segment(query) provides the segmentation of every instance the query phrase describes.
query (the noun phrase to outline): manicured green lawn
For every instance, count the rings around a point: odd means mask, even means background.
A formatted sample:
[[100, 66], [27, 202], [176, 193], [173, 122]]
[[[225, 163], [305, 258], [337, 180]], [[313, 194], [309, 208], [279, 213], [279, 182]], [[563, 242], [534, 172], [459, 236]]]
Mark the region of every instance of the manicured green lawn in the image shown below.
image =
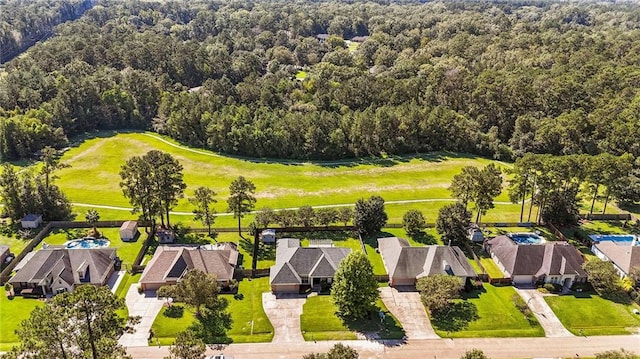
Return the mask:
[[[473, 156], [459, 155], [451, 153], [437, 153], [412, 157], [390, 157], [383, 159], [370, 159], [309, 163], [290, 161], [244, 159], [223, 156], [207, 151], [182, 147], [171, 140], [152, 133], [123, 133], [116, 135], [105, 133], [100, 137], [86, 140], [63, 154], [62, 161], [72, 166], [59, 171], [58, 184], [65, 192], [72, 202], [130, 207], [119, 186], [119, 170], [126, 159], [156, 149], [171, 153], [184, 166], [184, 177], [187, 184], [186, 197], [180, 201], [175, 211], [186, 212], [181, 216], [176, 216], [174, 220], [190, 222], [192, 206], [187, 202], [196, 187], [202, 185], [210, 187], [218, 193], [217, 212], [226, 212], [229, 183], [240, 175], [244, 175], [256, 184], [257, 207], [267, 206], [274, 208], [298, 207], [303, 204], [313, 205], [352, 204], [359, 198], [368, 197], [373, 193], [381, 195], [388, 201], [423, 199], [447, 199], [451, 196], [447, 189], [452, 177], [467, 165], [483, 166], [494, 161]], [[432, 222], [436, 218], [438, 207], [450, 202], [446, 201], [387, 205], [390, 221], [399, 223], [404, 212], [411, 208], [421, 209]], [[486, 221], [499, 220], [510, 213], [519, 213], [518, 205], [498, 205], [484, 217]], [[129, 217], [128, 211], [105, 211], [101, 215], [102, 219]], [[233, 226], [234, 219], [230, 216], [220, 217], [216, 225]], [[505, 192], [496, 200], [509, 201]], [[87, 209], [78, 207], [77, 212], [84, 213]], [[244, 225], [249, 224], [249, 219], [244, 218]]]
[[438, 335], [444, 338], [450, 337], [455, 338], [488, 337], [529, 337], [544, 336], [544, 331], [534, 318], [530, 323], [518, 310], [513, 303], [512, 297], [517, 294], [511, 286], [497, 287], [485, 283], [483, 292], [477, 291], [464, 295], [464, 298], [456, 301], [452, 311], [447, 315], [437, 316], [431, 315], [432, 324]]
[[[145, 237], [145, 233], [141, 233], [136, 242], [123, 242], [119, 236], [119, 228], [98, 228], [102, 235], [110, 241], [109, 247], [116, 248], [118, 257], [122, 259], [124, 265], [132, 265], [141, 248]], [[81, 238], [77, 235], [84, 236], [90, 229], [79, 228], [81, 229], [57, 229], [49, 233], [49, 235], [43, 239], [43, 241], [37, 249], [40, 249], [43, 242], [49, 245], [63, 245], [66, 241]]]
[[579, 296], [568, 295], [562, 296], [548, 296], [544, 298], [565, 327], [574, 334], [579, 335], [620, 335], [632, 333], [636, 333], [640, 323], [640, 315], [633, 314], [632, 309], [636, 308], [640, 309], [637, 305], [626, 305], [620, 304], [604, 299], [597, 295], [584, 293]]
[[404, 332], [396, 318], [392, 315], [379, 299], [377, 303], [378, 308], [385, 313], [385, 321], [381, 324], [377, 315], [374, 315], [375, 318], [345, 324], [340, 318], [335, 315], [337, 309], [330, 295], [319, 295], [317, 296], [308, 297], [303, 307], [303, 312], [301, 316], [301, 329], [303, 333], [303, 337], [308, 341], [317, 340], [352, 340], [357, 338], [357, 332], [376, 332], [383, 339], [399, 339], [404, 336]]
[[[239, 285], [238, 295], [223, 295], [229, 302], [228, 312], [232, 315], [232, 328], [226, 333], [235, 343], [256, 342], [267, 342], [271, 341], [274, 331], [272, 326], [266, 315], [262, 306], [262, 293], [270, 290], [268, 278], [260, 278], [249, 281], [245, 279]], [[161, 312], [156, 318], [152, 326], [156, 338], [163, 345], [172, 345], [176, 335], [190, 326], [195, 318], [195, 309], [177, 302], [176, 305], [184, 307], [183, 316], [178, 318], [172, 318], [165, 315], [167, 308], [163, 308]], [[251, 335], [251, 323], [253, 319], [253, 335]]]
[[[238, 295], [223, 295], [229, 302], [229, 311], [232, 315], [233, 325], [228, 334], [235, 343], [256, 342], [270, 342], [274, 334], [274, 330], [264, 311], [262, 304], [262, 293], [270, 291], [269, 278], [265, 277], [250, 280], [246, 279], [239, 284], [239, 290]], [[253, 321], [253, 335], [251, 335], [251, 321]]]
[[10, 300], [5, 294], [3, 290], [0, 296], [0, 351], [6, 351], [15, 345], [16, 345], [19, 340], [14, 331], [19, 327], [19, 325], [22, 321], [28, 318], [32, 310], [37, 306], [44, 305], [44, 301], [36, 299], [27, 299], [17, 296]]

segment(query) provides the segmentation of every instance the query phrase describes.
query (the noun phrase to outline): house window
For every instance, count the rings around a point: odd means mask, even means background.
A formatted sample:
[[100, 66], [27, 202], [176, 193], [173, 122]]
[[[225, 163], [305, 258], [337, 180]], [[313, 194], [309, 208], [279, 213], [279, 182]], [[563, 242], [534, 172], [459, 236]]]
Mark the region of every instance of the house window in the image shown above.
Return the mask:
[[302, 285], [303, 284], [309, 284], [309, 280], [308, 277], [305, 277], [301, 278]]

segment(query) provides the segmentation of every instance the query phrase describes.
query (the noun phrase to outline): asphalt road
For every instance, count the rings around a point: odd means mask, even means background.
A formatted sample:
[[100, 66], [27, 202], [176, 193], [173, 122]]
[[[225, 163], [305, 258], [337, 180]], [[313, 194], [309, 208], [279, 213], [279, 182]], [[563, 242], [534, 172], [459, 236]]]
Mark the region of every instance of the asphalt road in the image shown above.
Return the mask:
[[[552, 358], [556, 357], [573, 358], [577, 353], [581, 357], [593, 357], [596, 353], [623, 348], [636, 353], [640, 353], [640, 335], [621, 336], [542, 338], [489, 338], [467, 339], [440, 339], [410, 340], [406, 343], [395, 345], [391, 344], [387, 345], [370, 341], [348, 341], [342, 342], [357, 349], [362, 359], [375, 358], [403, 359], [408, 358], [458, 358], [468, 350], [474, 348], [482, 349], [492, 359], [509, 358]], [[208, 350], [207, 354], [214, 354], [222, 352], [229, 355], [233, 355], [235, 359], [300, 358], [304, 355], [313, 352], [326, 352], [335, 342], [307, 342], [303, 343], [288, 343], [233, 344], [221, 350]], [[137, 359], [159, 359], [168, 355], [168, 347], [130, 347], [127, 352]]]

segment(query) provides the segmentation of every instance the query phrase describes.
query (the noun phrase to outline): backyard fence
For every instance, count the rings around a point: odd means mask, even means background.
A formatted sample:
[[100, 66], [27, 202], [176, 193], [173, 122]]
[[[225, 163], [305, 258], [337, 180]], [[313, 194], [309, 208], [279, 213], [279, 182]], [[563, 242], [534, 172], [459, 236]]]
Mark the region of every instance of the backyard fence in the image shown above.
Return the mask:
[[563, 241], [567, 241], [567, 239], [562, 232], [559, 231], [553, 224], [549, 222], [550, 223], [546, 223], [547, 228], [549, 228], [549, 230], [561, 240]]
[[632, 219], [631, 214], [627, 213], [625, 214], [580, 214], [580, 217], [588, 220], [611, 221], [628, 221]]

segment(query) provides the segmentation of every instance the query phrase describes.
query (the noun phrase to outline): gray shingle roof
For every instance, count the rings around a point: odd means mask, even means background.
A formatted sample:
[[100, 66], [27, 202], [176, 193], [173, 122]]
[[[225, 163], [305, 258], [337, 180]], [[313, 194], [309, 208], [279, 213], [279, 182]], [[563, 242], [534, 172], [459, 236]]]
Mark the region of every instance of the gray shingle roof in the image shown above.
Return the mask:
[[477, 275], [468, 262], [463, 252], [457, 246], [448, 246], [432, 245], [421, 247], [412, 247], [406, 239], [396, 237], [378, 238], [378, 247], [390, 277], [397, 279], [413, 279], [426, 276], [438, 274], [448, 274], [463, 277], [474, 277]]
[[217, 246], [179, 245], [166, 245], [158, 246], [151, 261], [146, 266], [140, 280], [141, 283], [159, 283], [180, 278], [186, 271], [196, 269], [215, 275], [219, 281], [226, 281], [232, 279], [237, 261], [238, 254], [236, 245], [226, 245], [222, 244]]
[[640, 266], [640, 246], [636, 245], [632, 246], [628, 245], [620, 245], [610, 241], [602, 241], [593, 245], [616, 265], [626, 273], [628, 274], [631, 268], [635, 266]]
[[270, 284], [301, 284], [301, 277], [329, 278], [333, 276], [340, 263], [352, 250], [348, 248], [332, 247], [328, 248], [324, 247], [300, 247], [300, 243], [298, 239], [283, 238], [277, 240], [276, 263], [271, 269], [270, 274]]
[[583, 257], [576, 248], [565, 242], [547, 242], [543, 244], [516, 244], [511, 239], [506, 236], [498, 236], [486, 242], [490, 252], [497, 257], [510, 275], [529, 275], [539, 277], [543, 275], [552, 275], [575, 274], [581, 277], [586, 277], [586, 274], [582, 268], [584, 261]]
[[101, 284], [105, 283], [113, 265], [116, 251], [115, 248], [73, 249], [59, 248], [47, 248], [35, 252], [19, 271], [9, 281], [13, 283], [18, 283], [22, 282], [38, 284], [50, 275], [55, 275], [69, 284], [81, 284], [77, 271], [80, 267], [85, 266], [89, 269], [87, 274], [89, 279], [81, 283]]

